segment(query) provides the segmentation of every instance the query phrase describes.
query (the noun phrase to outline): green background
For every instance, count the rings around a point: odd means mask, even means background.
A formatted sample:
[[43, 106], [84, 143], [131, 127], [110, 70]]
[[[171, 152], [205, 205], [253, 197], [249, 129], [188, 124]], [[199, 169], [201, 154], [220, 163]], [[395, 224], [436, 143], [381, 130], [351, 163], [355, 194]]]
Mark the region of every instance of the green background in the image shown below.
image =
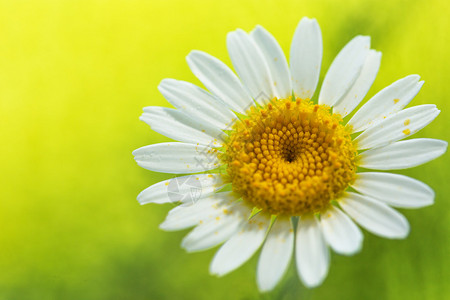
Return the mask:
[[141, 146], [168, 140], [138, 120], [142, 107], [152, 105], [170, 106], [156, 90], [161, 79], [168, 77], [199, 83], [186, 66], [185, 57], [191, 49], [205, 50], [229, 64], [225, 43], [226, 33], [239, 27], [250, 31], [257, 23], [272, 31], [287, 54], [294, 29], [302, 16], [316, 17], [322, 29], [324, 44], [324, 57], [321, 79], [338, 50], [354, 35], [371, 35], [373, 48], [383, 52], [382, 64], [377, 79], [368, 96], [396, 80], [412, 73], [420, 74], [426, 83], [412, 104], [436, 103], [443, 112], [434, 122], [415, 136], [449, 139], [450, 51], [450, 6], [447, 1], [219, 1], [98, 1], [44, 1], [0, 0], [0, 7], [0, 299], [311, 299], [450, 299], [450, 260], [449, 187], [448, 180], [449, 154], [421, 167], [401, 172], [427, 182], [436, 192], [436, 205], [419, 210], [402, 210], [411, 223], [411, 235], [404, 241], [390, 241], [366, 234], [362, 252], [352, 257], [333, 255], [330, 273], [323, 285], [313, 290], [306, 290], [299, 281], [292, 264], [282, 283], [271, 293], [258, 295], [255, 280], [256, 256], [241, 268], [221, 279], [208, 275], [208, 266], [214, 250], [189, 255], [178, 246], [185, 232], [167, 233], [157, 229], [171, 205], [137, 205], [136, 196], [145, 187], [171, 176], [140, 169], [133, 160], [131, 151]]

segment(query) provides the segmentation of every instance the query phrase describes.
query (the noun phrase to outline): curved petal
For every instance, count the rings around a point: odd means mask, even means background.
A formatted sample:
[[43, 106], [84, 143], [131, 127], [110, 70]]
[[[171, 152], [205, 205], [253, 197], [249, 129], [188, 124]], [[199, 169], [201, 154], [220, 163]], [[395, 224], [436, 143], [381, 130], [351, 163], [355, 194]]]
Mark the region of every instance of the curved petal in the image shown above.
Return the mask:
[[345, 212], [353, 218], [357, 223], [370, 232], [379, 236], [392, 239], [403, 239], [409, 234], [409, 226], [408, 222], [404, 216], [384, 203], [379, 202], [368, 197], [354, 193], [347, 192], [338, 202]]
[[223, 143], [223, 137], [227, 135], [218, 128], [191, 118], [182, 112], [174, 109], [163, 107], [154, 106], [152, 107], [146, 107], [140, 119], [146, 123], [155, 131], [165, 136], [181, 142], [196, 143], [211, 147], [220, 147]]
[[204, 52], [198, 51], [191, 51], [186, 59], [190, 68], [194, 74], [205, 86], [208, 90], [220, 99], [231, 109], [240, 113], [245, 113], [245, 111], [255, 104], [247, 93], [239, 80], [230, 68], [218, 59]]
[[319, 222], [313, 215], [309, 217], [302, 217], [299, 219], [296, 237], [296, 255], [297, 269], [302, 282], [308, 287], [314, 287], [320, 285], [327, 275], [329, 267], [329, 252], [322, 233]]
[[279, 98], [287, 98], [292, 95], [292, 91], [289, 67], [285, 56], [281, 48], [276, 40], [267, 30], [260, 26], [257, 26], [250, 34], [250, 35], [261, 51], [269, 68], [273, 83], [274, 95]]
[[351, 113], [355, 107], [357, 107], [366, 95], [373, 83], [375, 79], [379, 69], [381, 61], [381, 53], [374, 50], [370, 50], [367, 56], [363, 66], [360, 74], [353, 85], [343, 98], [342, 98], [334, 105], [333, 109], [333, 113], [337, 113], [344, 117]]
[[246, 262], [259, 248], [263, 242], [268, 228], [270, 224], [270, 217], [258, 214], [246, 222], [240, 231], [236, 233], [227, 241], [221, 247], [216, 253], [210, 265], [210, 273], [215, 275], [222, 276], [236, 269]]
[[237, 203], [230, 205], [217, 206], [222, 210], [222, 213], [202, 221], [199, 225], [192, 230], [183, 240], [181, 246], [189, 252], [201, 251], [215, 246], [227, 240], [242, 228], [242, 227], [246, 222], [251, 213], [250, 209]]
[[166, 99], [174, 106], [189, 116], [196, 119], [200, 119], [220, 129], [229, 129], [234, 120], [238, 117], [218, 99], [199, 87], [191, 83], [173, 79], [163, 79], [158, 87], [159, 90]]
[[448, 143], [445, 141], [435, 139], [420, 138], [397, 142], [396, 142], [383, 147], [367, 150], [358, 155], [358, 165], [365, 168], [383, 170], [391, 170], [411, 168], [428, 162], [440, 156], [446, 152]]
[[435, 119], [440, 112], [435, 105], [420, 105], [418, 106], [411, 107], [389, 116], [384, 120], [368, 128], [354, 140], [357, 144], [357, 149], [359, 150], [383, 146], [407, 137], [419, 131]]
[[352, 87], [359, 75], [369, 52], [370, 44], [370, 37], [366, 36], [358, 36], [354, 38], [341, 50], [332, 63], [324, 79], [319, 96], [319, 104], [324, 104], [331, 107], [341, 99], [349, 90]]
[[234, 196], [228, 192], [223, 192], [221, 193], [217, 193], [201, 199], [193, 203], [192, 202], [181, 205], [179, 205], [171, 210], [166, 217], [163, 223], [160, 224], [160, 229], [170, 231], [182, 230], [193, 226], [198, 225], [202, 222], [216, 218], [218, 216], [223, 214], [224, 207], [228, 207], [236, 200]]
[[162, 143], [145, 146], [133, 151], [133, 154], [138, 165], [144, 168], [152, 171], [177, 174], [202, 172], [217, 168], [220, 163], [217, 156], [218, 150], [206, 146], [174, 142], [176, 143]]
[[261, 104], [265, 104], [273, 98], [273, 83], [268, 66], [260, 50], [247, 33], [240, 29], [227, 34], [227, 48], [234, 68], [239, 77], [254, 99]]
[[138, 202], [142, 205], [150, 203], [154, 203], [159, 204], [180, 202], [184, 203], [199, 199], [209, 195], [222, 188], [224, 185], [221, 174], [199, 174], [195, 175], [190, 175], [178, 177], [159, 182], [143, 190], [137, 197]]
[[291, 259], [294, 247], [294, 233], [291, 222], [288, 218], [284, 218], [278, 217], [269, 232], [262, 249], [258, 263], [257, 272], [257, 282], [259, 291], [264, 292], [272, 290], [277, 284], [285, 273]]
[[356, 191], [388, 204], [396, 207], [411, 208], [417, 208], [433, 204], [435, 195], [433, 190], [427, 185], [420, 181], [403, 175], [389, 173], [367, 172], [356, 174], [356, 178], [352, 186]]
[[336, 207], [331, 206], [328, 210], [322, 214], [320, 221], [323, 233], [326, 241], [334, 251], [340, 254], [349, 255], [354, 254], [360, 250], [362, 246], [363, 236], [360, 230], [349, 217]]
[[359, 132], [382, 120], [391, 114], [402, 110], [416, 95], [420, 90], [424, 82], [420, 81], [420, 76], [416, 75], [410, 75], [397, 81], [380, 91], [358, 110], [348, 123], [348, 126], [352, 126], [352, 132]]
[[303, 99], [311, 99], [313, 96], [316, 89], [319, 78], [321, 66], [323, 49], [321, 31], [319, 26], [316, 20], [304, 17], [299, 23], [294, 34], [290, 50], [290, 63], [292, 78], [292, 85], [295, 96]]

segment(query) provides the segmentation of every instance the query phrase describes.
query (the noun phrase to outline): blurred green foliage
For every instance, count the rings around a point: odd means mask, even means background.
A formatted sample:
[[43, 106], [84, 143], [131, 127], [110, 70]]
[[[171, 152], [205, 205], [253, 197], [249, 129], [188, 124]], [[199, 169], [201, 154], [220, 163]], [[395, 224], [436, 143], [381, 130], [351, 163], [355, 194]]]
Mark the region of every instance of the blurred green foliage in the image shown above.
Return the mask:
[[287, 54], [296, 24], [302, 16], [317, 17], [323, 33], [324, 53], [322, 77], [337, 52], [352, 37], [358, 34], [371, 35], [373, 48], [383, 52], [382, 65], [377, 79], [368, 96], [400, 78], [413, 73], [420, 74], [427, 83], [412, 104], [435, 103], [442, 111], [438, 119], [415, 136], [449, 139], [450, 64], [447, 57], [450, 50], [450, 4], [446, 1], [330, 1], [202, 1], [88, 0], [82, 1], [56, 0], [16, 1], [0, 0], [0, 165], [0, 299], [311, 299], [450, 299], [449, 157], [445, 156], [424, 166], [401, 172], [424, 181], [436, 190], [436, 205], [416, 211], [403, 211], [410, 221], [412, 230], [408, 240], [390, 241], [366, 234], [363, 251], [352, 258], [333, 255], [330, 274], [322, 286], [313, 290], [303, 288], [292, 265], [283, 282], [270, 294], [258, 295], [255, 282], [256, 257], [240, 269], [220, 279], [208, 275], [208, 264], [215, 251], [187, 254], [178, 246], [185, 232], [165, 233], [157, 228], [171, 206], [139, 206], [135, 198], [140, 190], [170, 176], [150, 172], [136, 167], [130, 151], [141, 146], [168, 140], [138, 120], [142, 107], [152, 105], [170, 106], [158, 92], [156, 87], [161, 79], [170, 77], [199, 83], [190, 72], [184, 59], [191, 49], [205, 50], [230, 64], [225, 45], [225, 34], [238, 27], [249, 30], [259, 23], [273, 33]]

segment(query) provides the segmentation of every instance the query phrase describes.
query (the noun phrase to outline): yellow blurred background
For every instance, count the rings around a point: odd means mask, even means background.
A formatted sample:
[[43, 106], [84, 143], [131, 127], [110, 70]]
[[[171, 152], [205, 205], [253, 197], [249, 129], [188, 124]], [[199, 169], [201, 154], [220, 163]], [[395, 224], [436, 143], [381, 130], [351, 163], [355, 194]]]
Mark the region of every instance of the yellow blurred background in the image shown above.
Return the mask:
[[440, 117], [415, 136], [449, 139], [450, 51], [450, 4], [446, 1], [355, 1], [273, 1], [231, 0], [227, 1], [63, 0], [0, 0], [0, 164], [0, 299], [311, 299], [450, 299], [449, 156], [401, 173], [423, 180], [436, 190], [436, 205], [416, 211], [401, 210], [411, 222], [411, 235], [404, 241], [389, 241], [366, 234], [362, 252], [353, 257], [333, 255], [330, 273], [322, 287], [306, 291], [296, 276], [293, 266], [275, 291], [260, 296], [256, 290], [255, 275], [256, 258], [231, 274], [219, 279], [208, 275], [208, 264], [215, 251], [186, 254], [178, 245], [186, 232], [164, 233], [157, 228], [171, 206], [137, 205], [136, 196], [145, 187], [171, 176], [142, 170], [134, 163], [131, 151], [141, 146], [168, 140], [138, 120], [142, 107], [152, 105], [170, 106], [157, 91], [158, 82], [167, 77], [199, 83], [186, 66], [185, 57], [192, 49], [204, 50], [230, 64], [225, 45], [226, 33], [238, 27], [249, 31], [258, 23], [274, 34], [287, 54], [294, 29], [302, 16], [318, 18], [324, 41], [324, 58], [321, 79], [338, 50], [356, 34], [371, 35], [373, 48], [383, 52], [381, 69], [369, 96], [396, 80], [409, 74], [418, 73], [426, 83], [411, 105], [434, 103], [442, 110]]

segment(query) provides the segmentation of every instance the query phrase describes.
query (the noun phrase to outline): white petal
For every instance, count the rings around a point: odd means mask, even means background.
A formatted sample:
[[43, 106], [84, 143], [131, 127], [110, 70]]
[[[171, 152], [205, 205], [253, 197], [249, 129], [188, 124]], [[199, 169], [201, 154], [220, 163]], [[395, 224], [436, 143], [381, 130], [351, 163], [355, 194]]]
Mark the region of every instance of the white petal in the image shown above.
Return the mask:
[[319, 78], [321, 66], [323, 49], [321, 31], [319, 26], [316, 20], [304, 17], [299, 23], [294, 34], [290, 50], [290, 63], [292, 78], [292, 84], [295, 95], [302, 99], [311, 99], [313, 96], [316, 89]]
[[218, 99], [199, 87], [191, 83], [172, 79], [163, 79], [158, 87], [159, 90], [163, 95], [172, 105], [181, 110], [187, 115], [193, 118], [202, 120], [212, 125], [221, 129], [229, 129], [234, 120], [238, 117]]
[[366, 36], [358, 36], [354, 38], [341, 50], [332, 63], [324, 79], [319, 96], [319, 104], [325, 104], [331, 107], [343, 97], [353, 85], [360, 73], [369, 52], [370, 44], [370, 37]]
[[433, 204], [434, 200], [434, 191], [427, 185], [420, 181], [403, 175], [387, 173], [369, 172], [356, 174], [356, 179], [352, 186], [355, 190], [361, 193], [383, 202], [389, 205], [406, 208], [417, 208]]
[[132, 152], [138, 165], [144, 168], [152, 171], [178, 174], [187, 173], [192, 173], [201, 172], [217, 168], [220, 163], [217, 154], [217, 150], [206, 146], [174, 142], [176, 143], [161, 143], [142, 147]]
[[145, 189], [138, 195], [137, 199], [141, 205], [149, 203], [154, 203], [159, 204], [181, 202], [185, 203], [199, 199], [211, 194], [222, 188], [224, 184], [222, 178], [222, 174], [198, 174], [196, 175], [190, 175], [172, 178], [155, 184]]
[[321, 219], [320, 221], [325, 239], [332, 249], [339, 254], [351, 255], [357, 252], [361, 249], [363, 238], [363, 236], [360, 230], [349, 217], [336, 207], [331, 206], [327, 211], [321, 214]]
[[262, 249], [258, 263], [257, 272], [257, 282], [259, 291], [264, 292], [272, 290], [282, 278], [288, 266], [292, 256], [294, 245], [294, 232], [291, 223], [287, 218], [285, 219], [278, 217], [270, 230]]
[[354, 193], [348, 192], [339, 200], [339, 204], [344, 210], [348, 214], [360, 225], [367, 230], [372, 233], [379, 236], [392, 239], [403, 239], [409, 234], [409, 226], [408, 222], [404, 216], [392, 208], [385, 204], [365, 196]]
[[251, 38], [243, 30], [239, 29], [227, 34], [227, 48], [234, 68], [239, 77], [254, 99], [261, 104], [266, 103], [273, 98], [273, 81], [272, 81], [269, 69], [263, 55]]
[[206, 88], [220, 99], [230, 108], [240, 113], [244, 113], [248, 109], [254, 104], [252, 99], [247, 93], [239, 80], [229, 67], [228, 67], [218, 59], [206, 53], [199, 51], [191, 51], [187, 58], [186, 57], [189, 66], [196, 77], [204, 84]]
[[410, 75], [397, 81], [380, 91], [358, 110], [348, 123], [349, 126], [352, 126], [352, 131], [357, 133], [382, 120], [389, 115], [401, 110], [412, 100], [422, 87], [423, 81], [419, 82], [421, 76], [415, 75]]
[[430, 161], [440, 156], [446, 152], [448, 143], [445, 141], [435, 139], [419, 138], [404, 141], [396, 142], [380, 148], [370, 149], [359, 154], [358, 159], [358, 166], [371, 169], [386, 170], [404, 169], [414, 167]]
[[271, 77], [273, 81], [274, 95], [279, 98], [287, 98], [292, 95], [292, 91], [290, 73], [286, 58], [281, 48], [276, 40], [267, 30], [260, 26], [257, 26], [250, 34], [253, 40], [259, 47], [266, 61], [270, 71]]
[[246, 222], [251, 213], [250, 209], [238, 203], [231, 206], [221, 206], [222, 210], [227, 210], [222, 214], [204, 221], [190, 232], [183, 240], [181, 246], [189, 252], [200, 251], [213, 247], [227, 240], [242, 228], [242, 227]]
[[224, 207], [231, 205], [236, 199], [228, 192], [221, 193], [217, 193], [201, 199], [193, 203], [187, 203], [173, 208], [168, 214], [164, 222], [160, 224], [160, 228], [167, 231], [172, 231], [185, 229], [199, 224], [207, 220], [213, 219], [218, 216], [223, 214]]
[[144, 112], [141, 116], [140, 119], [149, 125], [155, 131], [161, 134], [178, 141], [190, 143], [197, 143], [212, 147], [220, 147], [223, 143], [223, 139], [226, 135], [218, 128], [198, 120], [193, 119], [182, 112], [174, 109], [163, 107], [154, 106], [144, 108]]
[[263, 242], [269, 225], [270, 225], [270, 217], [265, 216], [258, 214], [248, 221], [246, 223], [239, 232], [235, 233], [229, 240], [225, 242], [215, 255], [210, 266], [210, 273], [215, 275], [222, 276], [236, 269], [246, 262], [259, 248]]
[[314, 287], [320, 285], [327, 275], [329, 267], [329, 252], [322, 233], [319, 222], [315, 217], [311, 216], [312, 217], [302, 217], [299, 219], [296, 237], [296, 255], [297, 269], [302, 282], [308, 287]]
[[374, 50], [370, 50], [368, 55], [361, 70], [360, 74], [353, 85], [343, 98], [342, 98], [334, 105], [333, 109], [333, 113], [337, 113], [344, 117], [352, 112], [355, 107], [361, 102], [366, 95], [373, 83], [375, 79], [379, 69], [381, 61], [381, 53]]
[[354, 140], [357, 144], [357, 150], [379, 147], [386, 145], [407, 137], [419, 131], [435, 119], [440, 112], [435, 105], [421, 105], [417, 106], [411, 107], [389, 116], [384, 120], [368, 128]]

